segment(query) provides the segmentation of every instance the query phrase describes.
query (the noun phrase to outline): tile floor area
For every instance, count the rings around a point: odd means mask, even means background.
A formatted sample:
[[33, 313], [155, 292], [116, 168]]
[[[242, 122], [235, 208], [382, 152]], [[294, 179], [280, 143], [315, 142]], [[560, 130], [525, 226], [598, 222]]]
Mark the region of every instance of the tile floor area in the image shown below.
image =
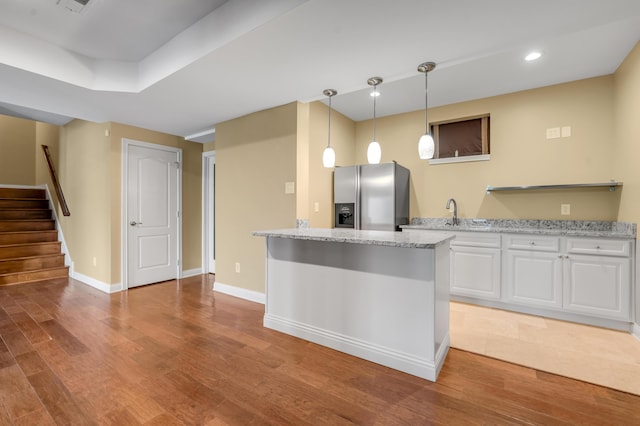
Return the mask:
[[451, 301], [451, 319], [450, 330], [452, 347], [541, 370], [640, 395], [640, 340], [628, 333], [495, 309]]

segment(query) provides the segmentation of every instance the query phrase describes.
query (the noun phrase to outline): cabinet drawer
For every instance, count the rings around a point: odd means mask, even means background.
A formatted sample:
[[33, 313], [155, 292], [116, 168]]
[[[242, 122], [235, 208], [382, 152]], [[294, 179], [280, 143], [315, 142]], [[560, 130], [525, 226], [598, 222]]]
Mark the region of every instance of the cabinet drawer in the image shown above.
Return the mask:
[[558, 252], [560, 249], [560, 238], [558, 237], [539, 236], [527, 235], [506, 235], [506, 245], [507, 249], [512, 249], [533, 251], [554, 252]]
[[455, 232], [456, 238], [451, 241], [451, 246], [485, 247], [488, 248], [501, 248], [501, 239], [499, 234], [488, 234], [476, 232]]
[[573, 238], [567, 238], [567, 252], [575, 254], [588, 254], [614, 256], [625, 257], [629, 257], [631, 253], [631, 242], [623, 240], [593, 239]]

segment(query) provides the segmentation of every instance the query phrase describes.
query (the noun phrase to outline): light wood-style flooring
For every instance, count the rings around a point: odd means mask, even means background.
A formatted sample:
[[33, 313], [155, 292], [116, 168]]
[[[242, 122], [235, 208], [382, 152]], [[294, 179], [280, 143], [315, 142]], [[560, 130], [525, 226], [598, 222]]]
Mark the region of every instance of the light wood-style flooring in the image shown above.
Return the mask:
[[557, 424], [640, 425], [640, 397], [454, 349], [450, 352], [436, 384], [261, 327], [264, 306], [213, 292], [211, 276], [200, 276], [178, 281], [169, 281], [108, 296], [69, 278], [0, 288], [0, 425], [96, 424], [105, 425], [306, 425], [315, 425], [528, 424], [553, 425]]
[[451, 302], [451, 320], [450, 331], [452, 347], [541, 370], [640, 395], [640, 341], [630, 333], [592, 326], [457, 302]]

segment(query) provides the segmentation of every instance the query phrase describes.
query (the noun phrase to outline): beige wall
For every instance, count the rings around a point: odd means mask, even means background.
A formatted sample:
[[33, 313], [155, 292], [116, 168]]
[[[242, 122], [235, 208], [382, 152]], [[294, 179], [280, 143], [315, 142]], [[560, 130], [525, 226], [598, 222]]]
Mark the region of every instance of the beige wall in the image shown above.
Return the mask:
[[[296, 194], [285, 194], [285, 182], [296, 182], [297, 102], [259, 112], [216, 125], [216, 281], [226, 284], [264, 293], [264, 276], [265, 242], [264, 238], [252, 236], [252, 232], [258, 230], [295, 227], [296, 213]], [[235, 263], [240, 263], [240, 273], [235, 272]]]
[[613, 110], [615, 122], [615, 132], [612, 136], [615, 143], [614, 153], [615, 157], [614, 168], [615, 172], [624, 183], [623, 196], [621, 202], [619, 220], [640, 223], [640, 169], [639, 165], [640, 155], [640, 43], [638, 43], [619, 68], [614, 77], [614, 93], [615, 101]]
[[[111, 251], [111, 198], [110, 165], [108, 160], [110, 153], [110, 139], [104, 135], [105, 125], [79, 120], [75, 120], [61, 128], [61, 137], [59, 151], [60, 163], [59, 179], [67, 201], [71, 215], [67, 217], [60, 217], [61, 225], [74, 267], [74, 271], [105, 283], [119, 282], [119, 277], [113, 277], [111, 273], [112, 256]], [[95, 256], [96, 264], [92, 264]]]
[[[333, 169], [324, 168], [322, 162], [322, 155], [327, 143], [328, 119], [328, 108], [324, 103], [314, 102], [309, 105], [308, 149], [309, 153], [308, 159], [309, 183], [307, 203], [308, 217], [311, 227], [328, 228], [333, 227]], [[342, 166], [355, 164], [355, 123], [333, 109], [331, 119], [331, 145], [336, 153], [336, 166]], [[316, 203], [318, 204], [318, 212], [315, 208]]]
[[34, 185], [36, 177], [35, 164], [34, 158], [36, 154], [36, 124], [34, 121], [0, 115], [0, 185], [4, 184], [9, 185]]
[[[450, 215], [444, 208], [449, 197], [457, 199], [460, 217], [598, 220], [617, 220], [621, 191], [611, 193], [607, 190], [555, 190], [485, 194], [487, 184], [498, 186], [603, 182], [622, 178], [613, 168], [614, 139], [613, 104], [613, 76], [605, 76], [473, 101], [429, 109], [429, 121], [438, 121], [487, 113], [491, 114], [491, 161], [431, 165], [417, 157], [417, 142], [424, 129], [424, 111], [380, 118], [377, 122], [377, 137], [382, 147], [382, 162], [395, 160], [411, 170], [411, 217], [444, 217]], [[366, 149], [372, 135], [371, 120], [356, 123], [356, 162], [366, 163]], [[546, 128], [572, 126], [572, 137], [546, 140]], [[560, 203], [571, 204], [571, 216], [560, 216]]]
[[[638, 43], [619, 68], [614, 77], [614, 93], [615, 101], [614, 106], [615, 128], [614, 139], [616, 143], [614, 169], [624, 183], [624, 188], [620, 206], [619, 220], [636, 223], [640, 223], [640, 170], [639, 166], [640, 152], [640, 44]], [[635, 321], [640, 327], [640, 279], [636, 276], [635, 301]], [[640, 263], [640, 254], [636, 252], [636, 259]]]

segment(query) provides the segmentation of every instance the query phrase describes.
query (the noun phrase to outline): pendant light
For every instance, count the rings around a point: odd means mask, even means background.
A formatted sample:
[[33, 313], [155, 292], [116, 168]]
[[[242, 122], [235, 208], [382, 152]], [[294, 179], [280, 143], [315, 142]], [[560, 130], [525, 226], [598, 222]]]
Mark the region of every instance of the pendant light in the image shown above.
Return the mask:
[[332, 96], [336, 95], [337, 91], [333, 89], [327, 89], [323, 91], [324, 95], [329, 97], [328, 127], [328, 139], [327, 146], [323, 153], [323, 166], [326, 168], [333, 168], [335, 165], [335, 153], [334, 149], [330, 145], [331, 133], [331, 109], [332, 111], [331, 102]]
[[369, 79], [368, 78], [367, 83], [374, 88], [372, 94], [374, 100], [373, 107], [373, 139], [368, 146], [367, 153], [368, 164], [376, 164], [380, 163], [381, 157], [381, 148], [379, 144], [376, 139], [376, 99], [379, 94], [377, 91], [377, 85], [382, 83], [383, 79], [380, 77], [373, 77]]
[[425, 74], [425, 133], [420, 137], [418, 146], [419, 158], [422, 159], [430, 159], [434, 157], [435, 146], [433, 138], [429, 131], [429, 125], [427, 116], [428, 102], [428, 73], [437, 67], [434, 62], [424, 62], [417, 67], [418, 71]]

